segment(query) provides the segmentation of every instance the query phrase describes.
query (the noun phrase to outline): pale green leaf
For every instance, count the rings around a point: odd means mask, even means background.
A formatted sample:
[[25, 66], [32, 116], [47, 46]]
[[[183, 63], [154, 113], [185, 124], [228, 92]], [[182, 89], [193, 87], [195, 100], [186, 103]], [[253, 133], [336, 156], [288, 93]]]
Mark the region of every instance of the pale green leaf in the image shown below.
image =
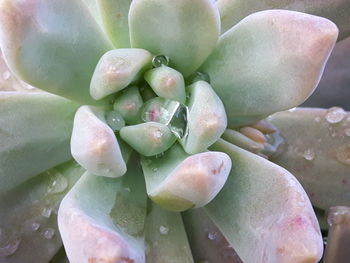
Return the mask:
[[267, 160], [220, 139], [212, 148], [227, 153], [232, 160], [233, 166], [229, 177], [224, 187], [215, 199], [204, 208], [213, 221], [223, 233], [243, 261], [252, 263], [263, 262], [318, 262], [322, 255], [323, 244], [319, 226], [310, 202], [304, 190], [295, 178], [285, 169]]
[[95, 103], [89, 93], [89, 85], [92, 74], [99, 59], [111, 46], [85, 5], [79, 0], [39, 0], [35, 1], [25, 0], [21, 1], [3, 0], [0, 4], [0, 45], [10, 69], [23, 80], [36, 87], [74, 100], [83, 103]]
[[327, 210], [332, 206], [339, 205], [350, 206], [350, 113], [346, 112], [339, 108], [324, 109], [310, 108], [299, 108], [294, 111], [288, 111], [279, 113], [272, 115], [270, 119], [273, 124], [277, 126], [285, 140], [286, 146], [284, 151], [272, 161], [291, 171], [298, 179], [306, 190], [313, 204], [318, 207]]
[[59, 228], [69, 261], [72, 263], [91, 262], [129, 262], [140, 263], [145, 262], [144, 239], [144, 223], [146, 215], [146, 210], [147, 198], [142, 173], [138, 159], [132, 158], [129, 162], [128, 170], [125, 176], [118, 178], [99, 177], [86, 173], [82, 177], [62, 201], [58, 214], [58, 222]]
[[132, 0], [97, 0], [98, 5], [101, 17], [103, 22], [104, 28], [114, 46], [117, 48], [125, 48], [130, 47], [128, 17], [129, 10]]
[[217, 41], [220, 30], [219, 12], [212, 0], [150, 0], [138, 0], [131, 3], [129, 15], [130, 37], [131, 47], [143, 48], [148, 50], [155, 55], [165, 55], [169, 57], [170, 61], [170, 66], [183, 73], [185, 77], [193, 73], [200, 66], [213, 50]]
[[236, 126], [255, 122], [275, 112], [288, 109], [299, 105], [312, 93], [318, 83], [329, 55], [335, 43], [338, 32], [337, 27], [330, 21], [326, 19], [301, 13], [282, 10], [267, 10], [250, 15], [230, 30], [221, 36], [216, 49], [200, 69], [210, 76], [212, 86], [223, 102], [227, 113], [229, 126]]
[[4, 193], [30, 178], [54, 166], [71, 159], [69, 144], [75, 110], [77, 109], [78, 105], [59, 97], [45, 93], [0, 92], [0, 193]]
[[61, 200], [67, 192], [85, 171], [73, 161], [70, 161], [46, 171], [27, 181], [13, 188], [5, 194], [1, 192], [0, 199], [0, 262], [5, 263], [31, 262], [40, 263], [47, 263], [55, 254], [62, 245], [61, 239], [57, 226], [57, 210]]
[[151, 263], [162, 263], [166, 262], [177, 263], [193, 263], [193, 260], [182, 219], [180, 213], [166, 211], [154, 204], [148, 204], [151, 206], [149, 210], [146, 220], [146, 262]]
[[297, 11], [316, 15], [327, 18], [336, 23], [340, 30], [339, 40], [343, 39], [350, 36], [350, 18], [349, 14], [350, 10], [350, 2], [347, 0], [334, 0], [330, 1], [310, 0], [278, 0], [280, 1], [272, 0], [257, 1], [255, 0], [217, 0], [220, 12], [222, 27], [222, 32], [225, 32], [230, 29], [233, 25], [237, 24], [240, 20], [254, 12], [270, 9], [284, 9]]

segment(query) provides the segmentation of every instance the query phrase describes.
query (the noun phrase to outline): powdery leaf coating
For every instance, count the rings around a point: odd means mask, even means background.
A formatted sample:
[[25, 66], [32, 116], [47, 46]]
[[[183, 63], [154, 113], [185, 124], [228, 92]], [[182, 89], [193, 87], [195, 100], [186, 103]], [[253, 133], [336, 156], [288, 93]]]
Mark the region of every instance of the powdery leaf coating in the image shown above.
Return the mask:
[[[150, 173], [155, 173], [158, 171], [148, 171], [143, 164], [148, 194], [154, 201], [164, 208], [173, 211], [182, 211], [194, 207], [202, 207], [211, 201], [218, 193], [224, 185], [227, 179], [232, 164], [230, 159], [226, 154], [219, 152], [206, 152], [197, 154], [188, 157], [184, 156], [182, 161], [178, 162], [174, 157], [173, 161], [179, 163], [166, 174], [162, 175], [164, 179], [157, 182], [158, 183], [149, 182], [151, 176]], [[166, 162], [164, 165], [168, 165]]]
[[336, 123], [329, 122], [329, 118], [328, 114], [332, 113], [332, 109], [304, 108], [299, 108], [294, 111], [287, 111], [275, 114], [270, 117], [270, 121], [280, 130], [284, 137], [286, 142], [286, 149], [272, 161], [292, 172], [301, 183], [307, 192], [312, 202], [316, 207], [327, 210], [335, 204], [340, 205], [349, 206], [350, 202], [350, 176], [349, 172], [350, 166], [350, 112], [337, 112], [342, 120]]
[[190, 91], [190, 97], [188, 105], [189, 109], [188, 124], [188, 136], [180, 141], [186, 152], [190, 154], [193, 154], [205, 151], [212, 144], [223, 134], [227, 126], [227, 119], [224, 106], [220, 98], [216, 94], [210, 84], [204, 81], [198, 81], [186, 88]]
[[[111, 262], [145, 263], [143, 235], [144, 223], [146, 215], [146, 203], [147, 203], [143, 179], [139, 177], [140, 167], [134, 158], [128, 169], [127, 176], [120, 178], [114, 179], [103, 177], [98, 177], [88, 173], [84, 174], [62, 201], [58, 213], [58, 223], [63, 242], [69, 259], [71, 263], [75, 263], [86, 262], [90, 263]], [[115, 208], [118, 208], [118, 213], [113, 212]], [[130, 229], [129, 226], [134, 226], [134, 229]]]
[[101, 99], [109, 95], [117, 92], [125, 88], [133, 82], [138, 80], [143, 72], [151, 66], [152, 55], [147, 50], [134, 48], [136, 49], [116, 49], [109, 51], [103, 55], [99, 61], [93, 74], [90, 85], [90, 93], [93, 98], [97, 100]]
[[237, 147], [220, 139], [212, 148], [228, 153], [234, 164], [227, 182], [222, 190], [214, 200], [204, 208], [210, 217], [222, 232], [244, 262], [259, 263], [257, 262], [285, 263], [294, 262], [292, 263], [318, 262], [322, 256], [323, 244], [319, 226], [311, 204], [304, 190], [297, 180], [288, 171], [265, 159]]
[[350, 19], [349, 15], [350, 7], [350, 2], [347, 0], [337, 0], [329, 1], [309, 0], [305, 1], [295, 0], [266, 0], [262, 1], [250, 0], [218, 0], [217, 3], [220, 12], [222, 28], [222, 32], [225, 32], [245, 17], [255, 12], [270, 9], [284, 9], [302, 12], [327, 18], [336, 23], [340, 30], [340, 33], [338, 41], [344, 39], [350, 35]]
[[105, 122], [103, 113], [100, 109], [87, 106], [81, 106], [78, 110], [75, 116], [73, 130], [71, 140], [71, 151], [72, 155], [77, 162], [91, 173], [99, 176], [116, 177], [122, 176], [126, 171], [126, 166], [116, 137], [113, 131]]
[[218, 10], [215, 4], [212, 0], [144, 0], [136, 0], [131, 3], [129, 14], [129, 24], [131, 47], [144, 48], [156, 55], [164, 54], [170, 58], [170, 66], [181, 72], [186, 77], [193, 73], [200, 66], [213, 50], [216, 44], [220, 31], [220, 19]]
[[211, 84], [215, 91], [224, 103], [227, 114], [229, 126], [238, 126], [253, 123], [275, 112], [288, 109], [300, 105], [314, 91], [322, 74], [326, 62], [338, 36], [338, 30], [335, 24], [327, 19], [297, 12], [282, 10], [270, 10], [255, 13], [247, 17], [220, 37], [217, 47], [200, 70], [208, 74], [211, 79]]
[[111, 46], [107, 40], [84, 4], [78, 0], [1, 0], [0, 5], [0, 45], [8, 65], [12, 72], [28, 83], [36, 87], [67, 98], [83, 103], [95, 103], [89, 93], [89, 85], [93, 71], [99, 59]]

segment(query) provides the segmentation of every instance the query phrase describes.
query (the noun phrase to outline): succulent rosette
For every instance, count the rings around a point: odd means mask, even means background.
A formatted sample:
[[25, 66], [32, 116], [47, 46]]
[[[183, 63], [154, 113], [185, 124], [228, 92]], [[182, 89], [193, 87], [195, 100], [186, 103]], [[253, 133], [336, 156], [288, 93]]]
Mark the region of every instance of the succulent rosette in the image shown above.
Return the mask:
[[[327, 177], [305, 179], [303, 174], [334, 170], [337, 180], [345, 180], [348, 137], [343, 134], [349, 126], [339, 124], [350, 115], [341, 109], [300, 109], [269, 115], [301, 105], [315, 89], [338, 36], [338, 27], [328, 19], [304, 13], [279, 9], [255, 12], [242, 19], [236, 13], [247, 13], [236, 1], [189, 0], [102, 0], [82, 2], [78, 0], [0, 0], [0, 42], [5, 61], [13, 74], [23, 81], [46, 92], [0, 92], [0, 212], [0, 262], [49, 262], [63, 244], [71, 263], [123, 262], [193, 262], [201, 259], [216, 262], [232, 262], [232, 246], [244, 262], [317, 262], [323, 254], [323, 243], [319, 225], [308, 196], [294, 176], [273, 161], [295, 172], [304, 184], [315, 206], [326, 210], [331, 204], [346, 202], [346, 188], [335, 183], [338, 190], [336, 194], [327, 194]], [[331, 130], [343, 139], [335, 143], [326, 134]], [[325, 138], [317, 154], [315, 146], [317, 138]], [[327, 152], [333, 149], [333, 161], [328, 162]], [[219, 237], [224, 240], [226, 253], [218, 242]], [[206, 253], [195, 251], [195, 247], [206, 248]], [[251, 11], [267, 9], [253, 6]], [[314, 11], [302, 7], [300, 11]], [[222, 259], [213, 257], [218, 252]]]

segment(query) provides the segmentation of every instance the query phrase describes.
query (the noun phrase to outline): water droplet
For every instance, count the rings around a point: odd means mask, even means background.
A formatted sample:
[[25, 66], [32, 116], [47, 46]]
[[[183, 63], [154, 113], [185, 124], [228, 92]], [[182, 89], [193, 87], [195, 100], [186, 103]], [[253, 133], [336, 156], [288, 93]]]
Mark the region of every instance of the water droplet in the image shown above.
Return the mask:
[[159, 67], [163, 65], [167, 66], [169, 63], [169, 57], [168, 57], [164, 55], [156, 55], [158, 56], [154, 56], [152, 60], [152, 65], [155, 67]]
[[107, 123], [111, 128], [114, 131], [118, 131], [125, 126], [125, 122], [123, 118], [120, 113], [114, 110], [109, 112], [108, 111], [106, 118]]
[[153, 172], [157, 172], [158, 170], [158, 168], [157, 167], [153, 167], [152, 170]]
[[326, 120], [330, 123], [334, 123], [332, 124], [338, 123], [342, 121], [346, 115], [346, 113], [342, 108], [338, 107], [333, 107], [328, 110], [326, 115], [325, 116]]
[[310, 161], [314, 159], [315, 158], [315, 154], [313, 150], [312, 149], [308, 149], [304, 151], [303, 156], [305, 159]]
[[215, 240], [217, 237], [217, 233], [215, 232], [209, 232], [207, 236], [209, 240]]
[[199, 81], [204, 81], [208, 83], [210, 83], [210, 77], [207, 73], [201, 72], [196, 72], [196, 73], [190, 76], [188, 80], [188, 83], [193, 83]]
[[161, 138], [163, 134], [160, 130], [156, 130], [158, 131], [155, 131], [154, 136], [159, 139], [160, 138]]
[[189, 112], [187, 107], [179, 102], [174, 100], [165, 99], [158, 97], [148, 101], [143, 107], [141, 112], [141, 116], [144, 122], [158, 122], [167, 125], [175, 136], [180, 139], [186, 136], [188, 132], [187, 121]]
[[177, 138], [181, 139], [187, 136], [188, 132], [187, 120], [188, 118], [189, 113], [188, 108], [184, 105], [180, 103], [179, 103], [178, 107], [172, 117], [169, 123], [169, 127], [172, 132]]
[[321, 117], [317, 116], [316, 118], [315, 116], [315, 122], [320, 122], [321, 121]]
[[124, 189], [125, 191], [130, 193], [131, 191], [132, 190], [128, 187], [125, 187]]
[[64, 192], [67, 189], [68, 185], [68, 179], [62, 174], [58, 172], [51, 178], [51, 181], [47, 189], [47, 192], [50, 194], [55, 194]]
[[145, 103], [141, 110], [141, 117], [144, 122], [158, 122], [163, 124], [167, 124], [169, 120], [170, 116], [168, 115], [170, 115], [168, 111], [165, 107], [166, 99], [158, 97], [151, 99]]
[[167, 235], [169, 232], [169, 228], [166, 226], [160, 226], [159, 231], [162, 235]]
[[49, 228], [45, 230], [44, 233], [44, 237], [47, 239], [52, 239], [55, 234], [55, 230], [53, 228]]
[[323, 237], [323, 242], [324, 246], [327, 246], [327, 237]]
[[331, 226], [343, 223], [350, 214], [350, 209], [349, 207], [341, 206], [337, 206], [335, 207], [331, 207], [328, 214], [327, 221], [328, 225]]
[[340, 146], [342, 147], [338, 147], [335, 151], [331, 152], [331, 156], [334, 156], [339, 162], [350, 166], [350, 146]]
[[13, 255], [17, 250], [20, 244], [21, 240], [18, 238], [16, 239], [14, 239], [8, 242], [5, 246], [1, 247], [0, 248], [0, 255], [9, 256]]
[[33, 231], [37, 231], [40, 227], [40, 224], [37, 222], [33, 222], [31, 225], [31, 227]]
[[157, 154], [156, 153], [155, 158], [158, 159], [164, 156], [165, 153], [163, 151], [162, 153]]
[[5, 72], [3, 72], [2, 76], [4, 80], [8, 80], [10, 78], [11, 74], [7, 69]]
[[346, 128], [345, 130], [345, 134], [346, 136], [350, 136], [350, 128]]
[[50, 218], [52, 211], [52, 209], [50, 208], [44, 208], [41, 213], [41, 215], [47, 218]]

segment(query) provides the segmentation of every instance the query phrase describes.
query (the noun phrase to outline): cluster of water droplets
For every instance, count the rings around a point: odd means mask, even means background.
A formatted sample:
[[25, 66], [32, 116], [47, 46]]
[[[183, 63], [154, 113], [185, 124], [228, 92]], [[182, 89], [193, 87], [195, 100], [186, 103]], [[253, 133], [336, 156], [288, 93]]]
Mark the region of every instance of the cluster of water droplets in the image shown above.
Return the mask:
[[[33, 189], [34, 193], [39, 189], [42, 189], [43, 195], [36, 200], [31, 201], [27, 201], [19, 207], [13, 220], [10, 219], [11, 215], [4, 217], [4, 222], [0, 219], [0, 248], [0, 263], [2, 258], [11, 257], [21, 248], [21, 244], [26, 245], [24, 244], [38, 238], [46, 241], [42, 243], [47, 250], [53, 249], [56, 239], [54, 239], [57, 233], [57, 226], [56, 219], [59, 200], [63, 197], [69, 186], [69, 180], [58, 170], [52, 169], [40, 175], [42, 180], [38, 180]], [[55, 240], [52, 244], [46, 242], [50, 240]]]

